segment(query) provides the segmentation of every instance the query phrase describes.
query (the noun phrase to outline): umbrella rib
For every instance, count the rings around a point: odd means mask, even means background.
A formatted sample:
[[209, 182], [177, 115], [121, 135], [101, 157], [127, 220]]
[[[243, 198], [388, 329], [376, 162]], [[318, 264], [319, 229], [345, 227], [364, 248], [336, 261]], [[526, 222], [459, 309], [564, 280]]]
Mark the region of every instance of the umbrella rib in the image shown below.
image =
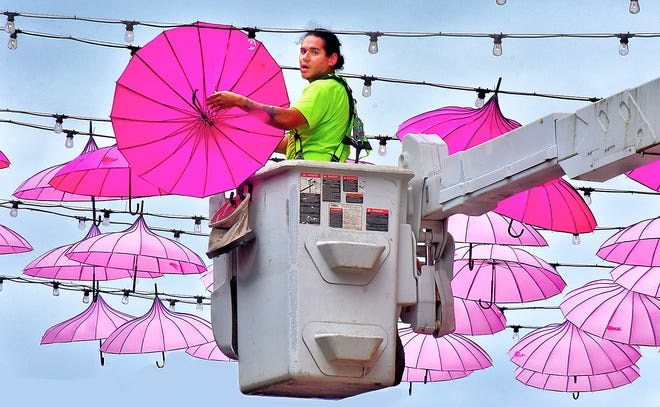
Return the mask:
[[[177, 112], [190, 117], [197, 117], [197, 111], [192, 112], [172, 105], [153, 98], [135, 90], [122, 83], [118, 82], [116, 86], [124, 89], [153, 103]], [[124, 118], [118, 116], [112, 115], [112, 120], [124, 120], [129, 121], [143, 122], [148, 121], [141, 117], [140, 119]], [[153, 120], [156, 122], [166, 122], [166, 120]], [[186, 102], [191, 106], [189, 107], [194, 108], [191, 103]], [[183, 99], [178, 93], [176, 94]]]

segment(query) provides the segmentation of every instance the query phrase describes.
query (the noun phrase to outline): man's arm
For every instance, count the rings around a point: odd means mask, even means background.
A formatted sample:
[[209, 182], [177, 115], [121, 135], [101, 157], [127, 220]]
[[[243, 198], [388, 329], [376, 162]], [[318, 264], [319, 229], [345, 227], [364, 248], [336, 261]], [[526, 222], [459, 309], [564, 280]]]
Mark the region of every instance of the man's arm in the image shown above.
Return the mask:
[[206, 101], [209, 106], [214, 110], [216, 110], [233, 107], [237, 107], [249, 113], [255, 112], [258, 113], [265, 113], [265, 115], [260, 115], [265, 122], [277, 128], [288, 130], [307, 125], [307, 121], [300, 111], [294, 108], [285, 108], [263, 104], [252, 100], [242, 95], [227, 91], [216, 92], [209, 96]]

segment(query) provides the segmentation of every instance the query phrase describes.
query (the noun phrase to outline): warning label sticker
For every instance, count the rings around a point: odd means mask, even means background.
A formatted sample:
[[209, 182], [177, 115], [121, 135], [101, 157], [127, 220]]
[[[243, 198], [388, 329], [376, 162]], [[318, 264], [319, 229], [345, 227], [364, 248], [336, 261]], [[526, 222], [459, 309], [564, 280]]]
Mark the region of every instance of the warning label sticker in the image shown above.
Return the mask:
[[373, 208], [366, 208], [366, 230], [377, 231], [388, 231], [389, 213], [389, 209]]
[[321, 206], [321, 178], [319, 173], [303, 173], [300, 174], [299, 221], [302, 224], [320, 224]]
[[356, 176], [344, 176], [343, 179], [343, 186], [344, 192], [351, 192], [355, 193], [358, 192], [358, 184], [359, 178]]
[[359, 193], [346, 193], [346, 203], [362, 204], [364, 201], [364, 195]]
[[345, 204], [329, 204], [329, 227], [356, 230], [361, 230], [362, 226], [361, 205]]
[[341, 202], [341, 176], [334, 174], [323, 174], [322, 191], [322, 200], [326, 202]]

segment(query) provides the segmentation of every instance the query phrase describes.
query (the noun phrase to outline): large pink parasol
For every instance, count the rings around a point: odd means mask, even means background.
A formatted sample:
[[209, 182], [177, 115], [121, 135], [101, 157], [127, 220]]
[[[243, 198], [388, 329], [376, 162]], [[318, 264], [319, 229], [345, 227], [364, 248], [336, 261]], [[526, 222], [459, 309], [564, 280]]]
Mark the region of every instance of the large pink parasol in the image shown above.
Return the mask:
[[29, 242], [25, 239], [19, 234], [11, 229], [0, 224], [0, 254], [14, 254], [28, 252], [33, 249]]
[[102, 352], [117, 354], [132, 354], [162, 352], [164, 361], [164, 351], [183, 349], [210, 342], [214, 340], [211, 324], [202, 318], [191, 314], [168, 311], [156, 294], [152, 306], [148, 312], [140, 317], [129, 321], [117, 328], [103, 343], [101, 347]]
[[627, 172], [625, 173], [628, 177], [645, 186], [656, 191], [660, 192], [660, 159], [650, 163]]
[[530, 226], [506, 217], [494, 212], [488, 212], [479, 216], [473, 216], [462, 214], [456, 214], [449, 217], [448, 224], [448, 231], [457, 242], [476, 243], [483, 243], [507, 245], [534, 246], [548, 246], [547, 242], [537, 230]]
[[549, 298], [561, 292], [566, 284], [560, 275], [555, 271], [553, 267], [540, 258], [520, 248], [500, 245], [477, 245], [471, 248], [471, 259], [469, 247], [458, 247], [455, 252], [454, 269], [454, 275], [451, 283], [454, 296], [483, 302], [512, 303], [526, 302]]
[[6, 168], [10, 165], [10, 161], [5, 154], [1, 151], [0, 152], [0, 169]]
[[601, 338], [583, 331], [567, 320], [560, 324], [553, 324], [533, 330], [518, 341], [508, 352], [511, 361], [522, 368], [543, 374], [567, 376], [587, 376], [605, 374], [615, 372], [632, 365], [642, 356], [639, 350], [635, 347]]
[[622, 264], [612, 269], [610, 273], [614, 282], [629, 290], [650, 296], [660, 298], [660, 267], [635, 266]]
[[592, 281], [568, 293], [559, 305], [565, 318], [581, 329], [597, 336], [614, 341], [634, 345], [660, 346], [660, 299], [626, 289], [613, 281], [604, 279]]
[[560, 177], [519, 193], [500, 201], [494, 211], [501, 214], [527, 224], [550, 230], [575, 234], [579, 234], [593, 231], [597, 225], [593, 214], [578, 192], [567, 182]]
[[448, 372], [453, 371], [462, 372], [480, 370], [492, 366], [492, 361], [489, 356], [479, 345], [459, 334], [449, 334], [436, 338], [431, 335], [417, 334], [410, 328], [400, 328], [399, 333], [405, 352], [405, 366], [410, 368]]
[[[65, 255], [72, 245], [65, 245], [48, 251], [29, 263], [24, 269], [23, 273], [30, 276], [48, 279], [87, 281], [102, 281], [133, 277], [134, 269], [120, 268], [112, 268], [103, 266], [86, 264], [73, 260]], [[142, 277], [155, 278], [163, 275], [158, 272], [151, 272], [138, 270], [138, 277]], [[94, 223], [83, 240], [87, 239], [100, 235], [100, 231]]]
[[522, 383], [529, 386], [545, 390], [565, 392], [591, 392], [612, 389], [626, 385], [637, 379], [640, 375], [639, 369], [635, 364], [616, 371], [604, 374], [572, 376], [544, 374], [521, 368], [517, 368], [515, 374], [516, 379]]
[[423, 113], [407, 120], [400, 125], [396, 134], [401, 141], [407, 134], [436, 134], [447, 143], [449, 154], [465, 150], [508, 132], [520, 126], [518, 122], [504, 117], [500, 109], [496, 93], [482, 108], [476, 109], [468, 107], [462, 107], [450, 106]]
[[656, 218], [646, 219], [619, 231], [613, 235], [602, 244], [597, 252], [598, 256], [614, 263], [644, 266], [660, 266], [660, 217]]
[[263, 165], [274, 151], [283, 136], [283, 131], [265, 124], [265, 119], [237, 108], [213, 111], [206, 106], [205, 99], [215, 91], [230, 90], [265, 104], [286, 107], [289, 101], [281, 69], [262, 44], [256, 40], [254, 49], [248, 47], [248, 36], [232, 26], [198, 22], [189, 26], [175, 28], [163, 32], [135, 53], [117, 82], [111, 116], [119, 148], [139, 175], [171, 194], [202, 197], [233, 189]]
[[225, 355], [224, 355], [217, 345], [218, 344], [214, 341], [202, 344], [193, 346], [186, 349], [186, 353], [196, 358], [207, 360], [222, 361], [234, 361]]
[[467, 335], [487, 335], [502, 331], [506, 328], [506, 318], [497, 305], [493, 304], [485, 308], [476, 301], [454, 297], [455, 333]]

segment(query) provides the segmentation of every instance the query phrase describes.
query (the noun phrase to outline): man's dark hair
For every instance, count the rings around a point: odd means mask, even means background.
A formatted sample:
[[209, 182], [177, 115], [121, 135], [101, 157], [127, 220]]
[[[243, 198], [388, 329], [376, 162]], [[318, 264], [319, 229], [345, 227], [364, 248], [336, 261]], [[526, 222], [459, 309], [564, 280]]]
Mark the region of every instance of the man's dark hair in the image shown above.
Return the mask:
[[315, 36], [322, 39], [324, 42], [324, 48], [327, 55], [329, 56], [336, 52], [338, 56], [337, 62], [334, 67], [337, 71], [343, 69], [345, 61], [340, 49], [341, 48], [341, 44], [338, 38], [335, 34], [328, 30], [320, 28], [316, 28], [307, 32], [304, 37], [311, 36]]

